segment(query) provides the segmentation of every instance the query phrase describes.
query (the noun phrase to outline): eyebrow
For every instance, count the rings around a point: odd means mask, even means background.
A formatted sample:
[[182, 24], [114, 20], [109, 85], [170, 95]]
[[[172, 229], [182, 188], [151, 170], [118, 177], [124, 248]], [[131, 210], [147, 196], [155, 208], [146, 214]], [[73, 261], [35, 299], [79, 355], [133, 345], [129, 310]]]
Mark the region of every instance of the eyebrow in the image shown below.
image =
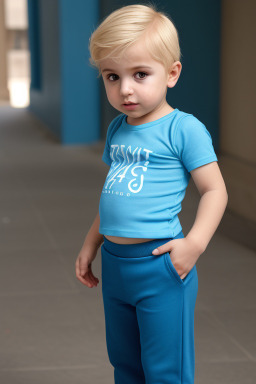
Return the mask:
[[[137, 65], [139, 66], [134, 66], [136, 67], [131, 68], [132, 70], [140, 68], [144, 68], [153, 69], [149, 66], [145, 65]], [[107, 71], [114, 72], [115, 72], [115, 70], [109, 69], [103, 69], [102, 73]]]

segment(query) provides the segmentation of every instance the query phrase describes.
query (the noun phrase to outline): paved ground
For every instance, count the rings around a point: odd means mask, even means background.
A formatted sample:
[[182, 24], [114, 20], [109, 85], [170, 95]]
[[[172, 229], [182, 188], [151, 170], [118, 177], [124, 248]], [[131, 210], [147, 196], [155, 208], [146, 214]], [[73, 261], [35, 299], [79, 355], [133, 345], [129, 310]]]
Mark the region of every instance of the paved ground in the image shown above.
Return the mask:
[[[60, 146], [43, 125], [26, 111], [2, 106], [0, 112], [0, 293], [0, 384], [113, 384], [113, 371], [107, 357], [103, 305], [101, 291], [101, 256], [99, 251], [93, 266], [94, 273], [100, 280], [98, 287], [91, 289], [82, 285], [75, 277], [75, 261], [84, 239], [97, 212], [101, 190], [108, 167], [101, 161], [102, 146]], [[197, 262], [199, 285], [195, 316], [196, 384], [254, 384], [256, 380], [256, 298], [256, 256], [254, 251], [217, 231], [205, 252]], [[183, 211], [180, 216], [185, 236], [193, 222], [199, 200], [199, 196], [191, 180], [183, 205]]]

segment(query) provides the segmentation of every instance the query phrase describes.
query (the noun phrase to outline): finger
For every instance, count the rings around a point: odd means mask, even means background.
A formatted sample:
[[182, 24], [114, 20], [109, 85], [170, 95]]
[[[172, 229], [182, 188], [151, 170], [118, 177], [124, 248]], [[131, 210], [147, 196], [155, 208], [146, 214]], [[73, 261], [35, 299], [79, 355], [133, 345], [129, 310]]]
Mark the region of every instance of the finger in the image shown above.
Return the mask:
[[90, 273], [90, 270], [88, 269], [85, 275], [85, 277], [90, 284], [94, 286], [95, 284], [95, 283]]
[[152, 251], [152, 254], [157, 255], [163, 254], [169, 251], [173, 250], [174, 246], [175, 243], [173, 243], [177, 240], [172, 240], [156, 248]]
[[79, 281], [83, 284], [89, 287], [92, 287], [93, 285], [91, 279], [90, 280], [87, 272], [84, 277], [81, 274], [80, 268], [77, 268], [76, 271], [76, 276]]
[[92, 280], [87, 272], [88, 272], [88, 268], [86, 264], [82, 264], [79, 259], [77, 259], [76, 264], [76, 276], [79, 281], [85, 285], [89, 287], [92, 287], [94, 284]]
[[90, 263], [88, 267], [88, 271], [91, 277], [96, 283], [99, 282], [99, 279], [97, 278], [96, 277], [93, 273], [92, 268], [92, 264]]
[[94, 287], [93, 286], [93, 285], [89, 280], [84, 278], [80, 276], [78, 276], [78, 280], [83, 284], [90, 288]]
[[97, 280], [96, 278], [93, 274], [92, 270], [90, 268], [89, 272], [88, 272], [90, 277], [94, 283], [95, 284], [99, 283], [98, 282], [98, 278]]
[[93, 285], [96, 285], [96, 282], [92, 273], [91, 264], [91, 262], [88, 266], [87, 272], [88, 278]]
[[170, 250], [170, 246], [166, 244], [168, 244], [169, 243], [165, 244], [161, 246], [158, 247], [152, 251], [153, 256], [154, 255], [158, 255], [163, 254], [169, 251]]
[[88, 267], [88, 272], [91, 278], [95, 284], [96, 286], [99, 282], [99, 279], [94, 276], [92, 269], [92, 264], [90, 263]]
[[187, 273], [182, 273], [184, 274], [180, 275], [180, 278], [183, 279], [187, 276]]

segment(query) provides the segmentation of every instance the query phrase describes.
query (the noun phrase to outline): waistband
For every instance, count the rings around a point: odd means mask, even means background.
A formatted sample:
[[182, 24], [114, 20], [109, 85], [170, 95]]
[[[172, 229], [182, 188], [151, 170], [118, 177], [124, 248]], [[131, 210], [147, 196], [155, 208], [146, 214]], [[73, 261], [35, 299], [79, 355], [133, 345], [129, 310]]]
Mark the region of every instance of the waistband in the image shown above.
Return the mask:
[[123, 257], [132, 257], [134, 258], [139, 257], [143, 257], [152, 255], [152, 251], [156, 248], [174, 239], [183, 238], [185, 237], [182, 231], [174, 237], [172, 237], [157, 239], [135, 244], [118, 244], [113, 242], [109, 240], [103, 235], [104, 242], [102, 245], [108, 252], [116, 256]]

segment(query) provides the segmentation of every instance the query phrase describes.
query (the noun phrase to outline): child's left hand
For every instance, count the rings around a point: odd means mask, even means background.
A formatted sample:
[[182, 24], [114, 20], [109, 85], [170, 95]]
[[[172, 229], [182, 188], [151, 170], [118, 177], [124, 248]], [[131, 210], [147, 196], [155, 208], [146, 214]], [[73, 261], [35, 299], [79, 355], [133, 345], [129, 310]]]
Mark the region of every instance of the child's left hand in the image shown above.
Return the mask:
[[[204, 253], [199, 249], [199, 245], [194, 242], [191, 238], [183, 237], [185, 238], [175, 239], [170, 241], [155, 249], [152, 254], [157, 255], [163, 254], [169, 251], [171, 260], [175, 268], [181, 279], [184, 279], [185, 277], [193, 267], [201, 254]], [[155, 250], [159, 250], [159, 253], [155, 253]]]

